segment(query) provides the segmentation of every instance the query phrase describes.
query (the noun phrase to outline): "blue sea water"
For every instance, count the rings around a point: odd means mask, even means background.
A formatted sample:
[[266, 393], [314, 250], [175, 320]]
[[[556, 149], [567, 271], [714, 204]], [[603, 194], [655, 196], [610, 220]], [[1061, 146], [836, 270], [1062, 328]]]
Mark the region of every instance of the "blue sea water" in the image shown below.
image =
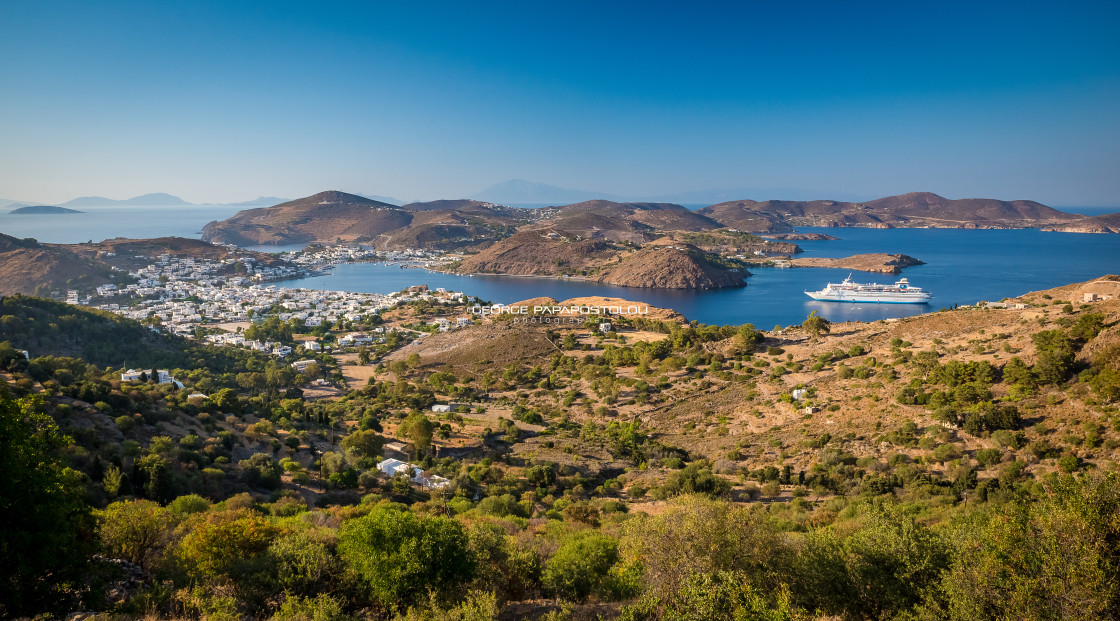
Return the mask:
[[806, 252], [800, 256], [840, 257], [869, 252], [903, 253], [919, 259], [927, 264], [905, 269], [901, 275], [935, 295], [928, 305], [817, 302], [805, 296], [804, 291], [821, 289], [826, 282], [839, 282], [850, 274], [856, 282], [894, 282], [895, 276], [822, 268], [754, 268], [744, 288], [709, 291], [679, 291], [621, 287], [574, 280], [497, 276], [459, 276], [379, 264], [356, 264], [336, 266], [329, 274], [281, 283], [285, 286], [332, 290], [387, 293], [418, 284], [464, 292], [494, 303], [508, 303], [544, 295], [560, 300], [582, 296], [618, 297], [674, 309], [691, 319], [710, 324], [752, 323], [761, 327], [799, 323], [813, 310], [832, 321], [867, 321], [912, 315], [984, 300], [991, 301], [1120, 272], [1120, 236], [1045, 232], [1034, 230], [878, 229], [805, 227], [798, 231], [827, 233], [842, 239], [831, 241], [797, 242]]
[[139, 239], [167, 236], [198, 238], [204, 225], [211, 221], [229, 218], [243, 208], [226, 205], [193, 205], [180, 207], [160, 206], [110, 206], [81, 208], [82, 214], [11, 214], [0, 210], [0, 233], [19, 238], [34, 238], [43, 243], [79, 243], [121, 237]]

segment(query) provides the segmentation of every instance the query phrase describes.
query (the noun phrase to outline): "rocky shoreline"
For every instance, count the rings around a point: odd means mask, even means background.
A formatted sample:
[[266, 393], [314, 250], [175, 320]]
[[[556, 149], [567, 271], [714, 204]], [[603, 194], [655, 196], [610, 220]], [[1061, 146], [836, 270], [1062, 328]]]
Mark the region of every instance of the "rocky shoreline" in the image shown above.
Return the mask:
[[819, 257], [807, 258], [796, 258], [789, 261], [792, 267], [817, 267], [836, 268], [879, 273], [896, 274], [906, 267], [925, 264], [924, 262], [916, 258], [901, 254], [872, 253], [870, 254], [862, 254], [841, 258], [823, 258]]

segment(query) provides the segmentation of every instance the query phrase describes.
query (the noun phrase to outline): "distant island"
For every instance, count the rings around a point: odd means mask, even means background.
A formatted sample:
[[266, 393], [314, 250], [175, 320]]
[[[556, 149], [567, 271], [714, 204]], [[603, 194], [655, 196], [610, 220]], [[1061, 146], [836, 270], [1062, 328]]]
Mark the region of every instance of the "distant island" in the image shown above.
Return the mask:
[[56, 214], [62, 214], [85, 213], [81, 211], [58, 206], [38, 205], [26, 206], [15, 209], [9, 212], [10, 214], [25, 215]]

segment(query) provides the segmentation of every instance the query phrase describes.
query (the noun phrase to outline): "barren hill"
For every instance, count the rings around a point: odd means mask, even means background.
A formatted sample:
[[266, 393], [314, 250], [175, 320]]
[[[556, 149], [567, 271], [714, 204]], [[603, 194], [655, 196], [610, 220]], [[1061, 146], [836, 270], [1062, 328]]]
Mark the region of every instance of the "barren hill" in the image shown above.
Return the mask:
[[750, 274], [745, 271], [735, 271], [712, 264], [698, 250], [672, 246], [655, 246], [642, 249], [625, 256], [620, 263], [605, 270], [597, 280], [604, 283], [631, 287], [685, 289], [711, 289], [743, 286], [745, 277]]
[[479, 253], [464, 259], [457, 271], [461, 273], [492, 273], [516, 275], [547, 275], [580, 274], [615, 257], [619, 253], [613, 245], [602, 239], [591, 239], [577, 240], [569, 233], [555, 233], [551, 236], [534, 231], [524, 231], [498, 242]]
[[117, 276], [107, 265], [99, 261], [83, 257], [62, 247], [57, 247], [41, 244], [31, 239], [19, 239], [0, 233], [0, 295], [48, 293], [52, 290], [59, 290], [78, 285], [96, 285], [116, 282]]
[[468, 200], [455, 200], [414, 203], [400, 207], [344, 192], [328, 191], [270, 207], [245, 210], [224, 221], [210, 223], [203, 230], [203, 240], [243, 245], [346, 241], [370, 243], [384, 249], [417, 247], [438, 248], [465, 247], [495, 240], [530, 218], [532, 211]]
[[398, 207], [359, 196], [336, 191], [327, 191], [271, 207], [245, 210], [224, 221], [208, 223], [204, 228], [202, 238], [207, 241], [244, 245], [265, 244], [288, 244], [321, 241], [333, 242], [339, 239], [351, 241], [361, 238], [369, 238], [411, 223], [412, 216]]
[[562, 229], [582, 236], [640, 243], [656, 237], [662, 231], [700, 231], [721, 228], [720, 224], [702, 214], [689, 210], [683, 206], [667, 203], [619, 203], [603, 200], [595, 200], [558, 207], [533, 227]]
[[742, 231], [756, 233], [779, 233], [792, 232], [794, 228], [783, 222], [779, 217], [758, 211], [754, 207], [759, 204], [755, 201], [747, 200], [743, 201], [732, 201], [709, 206], [698, 210], [697, 213], [704, 215], [724, 226]]

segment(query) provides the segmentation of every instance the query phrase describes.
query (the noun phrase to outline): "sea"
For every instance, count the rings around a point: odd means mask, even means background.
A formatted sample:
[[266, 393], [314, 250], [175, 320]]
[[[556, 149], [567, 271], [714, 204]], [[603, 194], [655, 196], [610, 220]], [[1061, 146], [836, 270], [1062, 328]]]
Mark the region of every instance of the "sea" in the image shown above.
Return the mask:
[[[275, 283], [279, 286], [340, 291], [388, 293], [421, 284], [460, 291], [488, 302], [506, 304], [543, 295], [560, 300], [588, 296], [614, 297], [676, 310], [689, 319], [708, 324], [736, 325], [750, 322], [760, 328], [798, 324], [813, 310], [833, 322], [874, 320], [909, 316], [982, 301], [991, 301], [1120, 272], [1120, 235], [1104, 235], [1044, 232], [1036, 230], [886, 229], [801, 227], [797, 232], [830, 234], [839, 240], [797, 242], [805, 252], [800, 257], [841, 257], [870, 252], [903, 253], [926, 262], [906, 269], [898, 276], [824, 268], [753, 268], [743, 288], [708, 291], [685, 291], [621, 287], [578, 280], [503, 276], [460, 276], [380, 263], [336, 265], [327, 274]], [[0, 215], [0, 233], [52, 243], [74, 243], [118, 237], [142, 238], [174, 235], [197, 238], [206, 222], [227, 218], [242, 208], [232, 206], [150, 207], [88, 208], [84, 214], [50, 215]], [[850, 275], [855, 282], [889, 283], [903, 276], [934, 295], [929, 305], [817, 302], [803, 292], [822, 289], [827, 282], [839, 282]], [[1120, 208], [1065, 208], [1070, 212], [1092, 215], [1115, 212]], [[253, 249], [275, 252], [299, 248], [266, 246]]]

